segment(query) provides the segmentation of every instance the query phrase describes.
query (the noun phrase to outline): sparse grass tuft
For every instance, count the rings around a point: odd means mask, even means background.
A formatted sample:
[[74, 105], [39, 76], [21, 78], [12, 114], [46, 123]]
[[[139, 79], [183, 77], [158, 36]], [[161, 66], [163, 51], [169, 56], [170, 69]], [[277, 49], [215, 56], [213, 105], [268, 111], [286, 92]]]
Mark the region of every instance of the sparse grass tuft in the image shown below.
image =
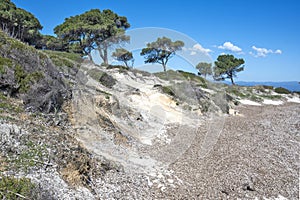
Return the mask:
[[101, 77], [104, 73], [104, 72], [96, 68], [92, 68], [94, 69], [90, 69], [87, 73], [90, 77], [97, 81], [99, 81]]
[[250, 95], [250, 100], [253, 101], [257, 102], [261, 102], [264, 100], [260, 97], [255, 95]]
[[232, 94], [238, 97], [244, 98], [248, 95], [243, 94], [245, 93], [240, 92], [239, 88], [235, 87], [231, 87], [233, 86], [226, 88], [226, 92], [230, 94]]
[[261, 98], [272, 99], [280, 99], [283, 97], [280, 95], [260, 95]]
[[18, 169], [24, 170], [26, 171], [35, 166], [41, 166], [44, 164], [43, 159], [46, 158], [48, 153], [45, 146], [37, 145], [30, 141], [29, 141], [26, 146], [27, 146], [19, 155], [14, 158], [15, 157], [11, 157], [9, 160], [12, 165], [10, 166]]
[[12, 114], [17, 114], [22, 112], [23, 110], [23, 108], [19, 105], [15, 103], [13, 103], [13, 99], [11, 98], [9, 98], [4, 95], [0, 92], [0, 113], [6, 112]]

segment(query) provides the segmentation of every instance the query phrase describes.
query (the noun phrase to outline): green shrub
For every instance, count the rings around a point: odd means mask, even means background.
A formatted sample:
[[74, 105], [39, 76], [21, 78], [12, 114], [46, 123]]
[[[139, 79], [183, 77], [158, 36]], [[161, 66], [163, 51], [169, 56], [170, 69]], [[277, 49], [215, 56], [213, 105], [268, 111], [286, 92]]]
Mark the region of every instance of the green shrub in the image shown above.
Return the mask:
[[111, 88], [116, 84], [116, 80], [110, 75], [106, 73], [102, 73], [104, 74], [100, 77], [99, 82], [103, 85], [109, 88]]
[[36, 82], [43, 78], [44, 76], [42, 72], [40, 72], [26, 73], [23, 68], [19, 65], [18, 64], [15, 68], [14, 75], [16, 80], [20, 87], [19, 90], [22, 94], [23, 93], [27, 92], [30, 88], [31, 84]]
[[6, 71], [5, 67], [12, 67], [13, 63], [12, 60], [11, 60], [7, 58], [1, 57], [0, 55], [0, 74], [2, 74], [6, 73]]
[[175, 94], [172, 88], [168, 86], [162, 86], [161, 88], [163, 93], [167, 94], [171, 96], [175, 96]]
[[265, 89], [273, 90], [275, 88], [273, 86], [263, 85], [260, 86], [263, 87]]
[[276, 87], [274, 91], [277, 93], [282, 94], [290, 94], [291, 92], [287, 89], [282, 87], [278, 87], [277, 89]]
[[17, 199], [33, 199], [34, 197], [34, 191], [36, 187], [35, 184], [32, 183], [30, 179], [26, 178], [17, 178], [5, 176], [0, 176], [0, 199], [14, 200]]
[[109, 65], [105, 67], [108, 69], [119, 69], [119, 73], [125, 73], [129, 71], [130, 69], [127, 67], [120, 65]]

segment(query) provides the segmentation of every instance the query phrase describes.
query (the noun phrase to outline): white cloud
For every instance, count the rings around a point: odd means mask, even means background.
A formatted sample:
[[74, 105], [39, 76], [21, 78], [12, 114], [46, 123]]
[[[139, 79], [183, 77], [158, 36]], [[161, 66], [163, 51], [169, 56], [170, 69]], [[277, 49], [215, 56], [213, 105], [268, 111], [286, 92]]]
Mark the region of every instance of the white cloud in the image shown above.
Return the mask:
[[192, 56], [192, 52], [194, 56], [195, 54], [193, 52], [197, 53], [196, 52], [204, 53], [205, 55], [209, 55], [210, 52], [212, 52], [212, 50], [204, 48], [203, 46], [198, 43], [196, 44], [191, 48], [189, 49], [192, 51], [191, 54]]
[[222, 45], [218, 46], [219, 49], [229, 50], [230, 51], [238, 53], [243, 53], [241, 48], [237, 46], [236, 46], [230, 42], [226, 42]]
[[204, 48], [203, 46], [198, 43], [194, 45], [193, 46], [188, 48], [184, 47], [183, 46], [182, 50], [187, 52], [191, 55], [193, 56], [199, 54], [197, 53], [201, 53], [209, 56], [209, 53], [213, 51], [212, 50]]
[[274, 51], [270, 49], [263, 48], [259, 48], [255, 46], [252, 46], [252, 49], [256, 52], [249, 52], [249, 54], [255, 57], [265, 57], [269, 54], [282, 54], [282, 51], [278, 49], [275, 51]]

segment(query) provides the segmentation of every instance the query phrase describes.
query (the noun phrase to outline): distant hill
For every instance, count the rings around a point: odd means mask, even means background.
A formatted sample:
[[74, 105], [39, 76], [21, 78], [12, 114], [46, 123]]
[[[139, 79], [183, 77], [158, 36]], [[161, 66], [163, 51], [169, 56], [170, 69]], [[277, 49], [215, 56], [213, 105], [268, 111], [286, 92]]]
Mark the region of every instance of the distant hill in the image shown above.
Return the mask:
[[[275, 87], [283, 87], [291, 91], [300, 91], [300, 86], [299, 82], [295, 81], [281, 82], [251, 82], [240, 81], [236, 82], [237, 85], [246, 86], [264, 85], [267, 85]], [[231, 83], [226, 81], [226, 83], [231, 84]]]

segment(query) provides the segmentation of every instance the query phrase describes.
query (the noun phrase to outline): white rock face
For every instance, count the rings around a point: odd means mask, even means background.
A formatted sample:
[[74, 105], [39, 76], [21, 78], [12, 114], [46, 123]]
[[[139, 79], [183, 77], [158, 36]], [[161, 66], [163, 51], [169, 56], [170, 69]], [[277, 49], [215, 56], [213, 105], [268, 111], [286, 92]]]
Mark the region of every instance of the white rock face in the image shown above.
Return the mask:
[[288, 97], [287, 100], [288, 102], [299, 103], [300, 103], [300, 98], [297, 96], [293, 96], [292, 98]]
[[262, 105], [258, 103], [250, 100], [244, 99], [238, 101], [242, 104], [249, 105], [257, 106], [261, 106]]
[[266, 99], [264, 99], [263, 104], [272, 105], [279, 105], [283, 104], [283, 101], [277, 101]]
[[[170, 96], [162, 93], [160, 89], [154, 87], [154, 85], [167, 85], [171, 83], [164, 81], [154, 76], [143, 76], [138, 73], [133, 74], [133, 72], [121, 73], [117, 70], [108, 70], [107, 72], [115, 78], [117, 82], [113, 89], [106, 88], [98, 82], [89, 77], [83, 88], [76, 90], [73, 94], [73, 99], [74, 117], [75, 125], [78, 129], [78, 139], [91, 151], [112, 160], [119, 162], [123, 165], [130, 171], [156, 171], [157, 168], [164, 167], [174, 159], [175, 159], [187, 149], [192, 142], [201, 120], [201, 113], [195, 111], [191, 111], [178, 106], [176, 101]], [[140, 151], [139, 149], [147, 148], [153, 145], [161, 145], [165, 147], [154, 151]], [[109, 123], [114, 133], [110, 133], [107, 128], [103, 127], [103, 123]], [[116, 144], [116, 136], [115, 132], [120, 132], [121, 143]], [[170, 138], [170, 128], [175, 126], [178, 127], [173, 135]], [[110, 94], [109, 100], [105, 99], [103, 93]], [[99, 115], [106, 119], [102, 120], [99, 124]], [[108, 104], [109, 109], [105, 108], [105, 104]], [[124, 146], [129, 144], [130, 148]], [[102, 95], [99, 91], [103, 91]]]

